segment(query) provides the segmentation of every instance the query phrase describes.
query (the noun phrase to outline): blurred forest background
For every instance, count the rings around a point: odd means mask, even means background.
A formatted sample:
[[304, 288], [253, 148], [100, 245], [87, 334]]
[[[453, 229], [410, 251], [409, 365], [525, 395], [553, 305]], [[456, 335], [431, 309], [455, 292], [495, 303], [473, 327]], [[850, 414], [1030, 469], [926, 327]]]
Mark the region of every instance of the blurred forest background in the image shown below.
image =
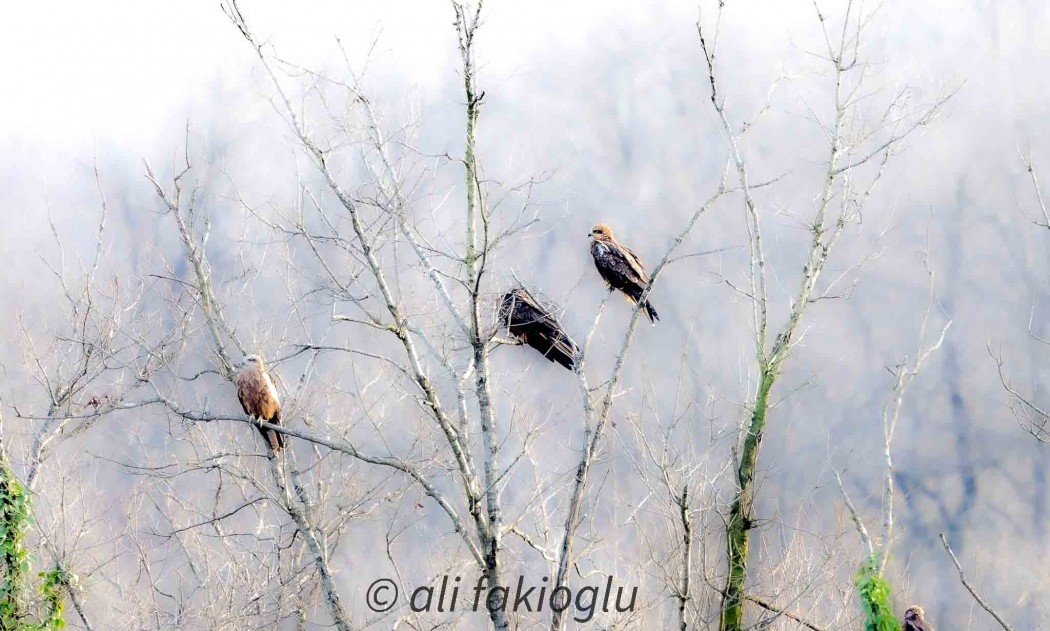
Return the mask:
[[[296, 224], [315, 204], [328, 207], [345, 235], [350, 224], [290, 124], [289, 110], [334, 148], [332, 172], [361, 200], [386, 197], [363, 107], [371, 108], [390, 143], [403, 208], [441, 266], [457, 267], [436, 252], [460, 247], [465, 206], [463, 70], [452, 8], [445, 2], [322, 2], [303, 4], [245, 1], [240, 7], [293, 106], [288, 110], [255, 52], [216, 3], [21, 6], [0, 27], [6, 97], [0, 103], [1, 388], [4, 444], [19, 478], [32, 480], [34, 568], [61, 566], [76, 574], [80, 604], [94, 628], [248, 628], [329, 624], [332, 616], [292, 515], [266, 506], [289, 496], [266, 478], [267, 460], [257, 430], [231, 419], [241, 412], [191, 287], [198, 281], [178, 228], [145, 171], [171, 196], [182, 168], [182, 203], [199, 209], [193, 226], [233, 337], [231, 360], [255, 351], [269, 358], [285, 399], [285, 425], [415, 461], [449, 495], [456, 487], [441, 436], [397, 366], [377, 358], [400, 349], [388, 333], [335, 318], [355, 314], [353, 296], [373, 301], [372, 285], [333, 290], [334, 278], [358, 278], [364, 259], [347, 251], [326, 270], [315, 247], [337, 259], [338, 242], [309, 243], [293, 229], [326, 229], [318, 216]], [[1050, 403], [1050, 326], [1050, 238], [1024, 158], [1032, 156], [1035, 174], [1050, 179], [1050, 108], [1042, 78], [1050, 62], [1050, 5], [1036, 0], [886, 1], [868, 26], [863, 47], [872, 102], [906, 88], [910, 100], [928, 102], [957, 89], [937, 119], [903, 140], [857, 223], [848, 228], [829, 260], [822, 287], [842, 274], [833, 298], [812, 302], [778, 384], [759, 462], [750, 588], [822, 628], [863, 628], [852, 582], [864, 553], [835, 474], [870, 527], [879, 524], [884, 470], [882, 413], [900, 361], [914, 361], [933, 284], [927, 347], [950, 319], [951, 327], [906, 394], [893, 444], [896, 524], [888, 568], [896, 610], [918, 602], [940, 629], [990, 629], [995, 624], [966, 592], [937, 535], [944, 533], [981, 594], [1018, 629], [1047, 629], [1050, 610], [1050, 446], [1034, 437], [1000, 378], [1032, 401]], [[517, 3], [488, 0], [474, 46], [478, 87], [484, 91], [476, 140], [484, 193], [501, 228], [520, 227], [492, 260], [483, 302], [491, 324], [498, 295], [519, 279], [564, 309], [560, 320], [581, 344], [606, 293], [589, 257], [587, 231], [603, 221], [652, 268], [722, 179], [737, 187], [697, 35], [697, 18], [713, 19], [718, 3], [671, 2]], [[603, 628], [669, 628], [678, 622], [674, 566], [682, 554], [667, 470], [696, 496], [695, 627], [717, 626], [725, 514], [733, 496], [732, 462], [756, 379], [750, 305], [737, 291], [751, 260], [742, 199], [730, 192], [705, 211], [651, 291], [662, 321], [636, 331], [584, 505], [584, 525], [570, 584], [610, 573], [638, 590], [645, 605], [637, 617], [594, 622]], [[718, 84], [734, 126], [765, 110], [741, 145], [754, 181], [781, 180], [753, 191], [762, 213], [772, 321], [779, 327], [791, 306], [811, 236], [803, 223], [820, 196], [828, 139], [813, 119], [832, 113], [821, 23], [811, 2], [727, 2], [720, 22]], [[440, 506], [406, 475], [290, 437], [344, 607], [355, 627], [486, 628], [487, 616], [367, 612], [364, 591], [378, 577], [415, 587], [445, 573], [476, 576], [470, 556]], [[520, 347], [498, 346], [491, 351], [492, 391], [503, 467], [505, 574], [548, 577], [584, 437], [580, 385], [573, 374]], [[377, 201], [374, 228], [407, 311], [427, 321], [432, 371], [462, 350], [433, 287]], [[632, 312], [618, 297], [606, 305], [586, 359], [591, 386], [602, 385], [616, 358]], [[64, 401], [54, 395], [89, 348], [77, 335], [89, 330], [98, 339], [90, 383]], [[830, 24], [843, 18], [846, 2], [819, 3]], [[547, 614], [517, 619], [521, 628], [547, 628]], [[454, 388], [438, 381], [448, 409], [457, 409]], [[773, 616], [771, 629], [800, 628], [790, 618]], [[46, 458], [33, 459], [41, 436], [51, 437]], [[771, 613], [757, 607], [746, 616], [754, 626]]]

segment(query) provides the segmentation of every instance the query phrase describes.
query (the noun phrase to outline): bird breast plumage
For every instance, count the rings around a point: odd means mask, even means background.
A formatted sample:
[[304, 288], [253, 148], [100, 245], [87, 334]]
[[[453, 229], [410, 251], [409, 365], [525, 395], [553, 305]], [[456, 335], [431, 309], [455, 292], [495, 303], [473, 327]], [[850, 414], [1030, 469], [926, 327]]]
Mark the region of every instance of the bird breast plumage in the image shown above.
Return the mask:
[[269, 375], [260, 371], [248, 370], [238, 375], [237, 379], [238, 393], [249, 414], [268, 420], [274, 417], [279, 409], [280, 405], [276, 389]]

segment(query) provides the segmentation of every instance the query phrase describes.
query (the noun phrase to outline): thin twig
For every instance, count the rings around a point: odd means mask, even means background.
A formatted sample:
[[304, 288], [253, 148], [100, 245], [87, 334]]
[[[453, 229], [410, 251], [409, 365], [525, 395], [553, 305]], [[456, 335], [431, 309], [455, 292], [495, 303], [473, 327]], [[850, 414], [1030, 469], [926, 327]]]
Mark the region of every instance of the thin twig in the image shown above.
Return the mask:
[[944, 534], [941, 532], [939, 536], [944, 548], [951, 558], [959, 574], [960, 581], [974, 599], [986, 612], [990, 614], [1005, 631], [1012, 631], [1012, 629], [1006, 621], [991, 606], [987, 604], [968, 580], [960, 563], [950, 546]]

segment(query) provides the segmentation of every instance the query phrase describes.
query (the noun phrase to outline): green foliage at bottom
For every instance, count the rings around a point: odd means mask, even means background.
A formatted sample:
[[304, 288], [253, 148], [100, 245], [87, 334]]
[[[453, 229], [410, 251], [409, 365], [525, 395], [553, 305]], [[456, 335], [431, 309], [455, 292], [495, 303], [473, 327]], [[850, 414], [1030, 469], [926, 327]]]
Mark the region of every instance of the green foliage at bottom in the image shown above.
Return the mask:
[[60, 566], [56, 566], [49, 571], [41, 573], [42, 582], [41, 590], [44, 599], [43, 608], [45, 617], [39, 627], [45, 631], [54, 631], [62, 629], [66, 626], [63, 616], [64, 602], [62, 591], [68, 580], [66, 572]]
[[[40, 573], [41, 583], [41, 595], [36, 597], [29, 586], [30, 554], [26, 546], [26, 541], [31, 518], [31, 504], [28, 492], [0, 452], [0, 557], [2, 561], [0, 589], [0, 630], [25, 631], [55, 631], [64, 628], [62, 590], [69, 580], [65, 571], [58, 566], [47, 572]], [[32, 615], [32, 609], [37, 609], [36, 615]]]
[[879, 573], [877, 557], [873, 556], [865, 560], [858, 572], [856, 579], [856, 585], [864, 616], [865, 631], [899, 631], [900, 624], [893, 612], [890, 596], [892, 591], [889, 582]]
[[22, 626], [26, 596], [26, 579], [30, 569], [29, 556], [25, 544], [30, 517], [30, 504], [28, 495], [24, 487], [14, 474], [6, 460], [0, 460], [0, 554], [3, 560], [3, 581], [0, 585], [0, 629], [16, 629]]

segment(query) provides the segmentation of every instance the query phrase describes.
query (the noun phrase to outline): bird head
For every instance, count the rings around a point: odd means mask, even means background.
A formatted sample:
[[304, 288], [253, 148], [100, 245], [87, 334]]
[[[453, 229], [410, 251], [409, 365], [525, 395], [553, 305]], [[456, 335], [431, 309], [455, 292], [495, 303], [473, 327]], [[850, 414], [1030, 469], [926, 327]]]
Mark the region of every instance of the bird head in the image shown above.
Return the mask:
[[596, 240], [604, 240], [609, 241], [613, 240], [613, 233], [611, 228], [607, 225], [603, 223], [599, 223], [592, 228], [588, 235]]
[[924, 616], [924, 611], [922, 607], [915, 605], [913, 605], [906, 610], [905, 615], [905, 620], [922, 620]]
[[257, 369], [261, 370], [264, 366], [264, 362], [261, 356], [255, 354], [251, 354], [244, 358], [244, 367], [246, 368]]

